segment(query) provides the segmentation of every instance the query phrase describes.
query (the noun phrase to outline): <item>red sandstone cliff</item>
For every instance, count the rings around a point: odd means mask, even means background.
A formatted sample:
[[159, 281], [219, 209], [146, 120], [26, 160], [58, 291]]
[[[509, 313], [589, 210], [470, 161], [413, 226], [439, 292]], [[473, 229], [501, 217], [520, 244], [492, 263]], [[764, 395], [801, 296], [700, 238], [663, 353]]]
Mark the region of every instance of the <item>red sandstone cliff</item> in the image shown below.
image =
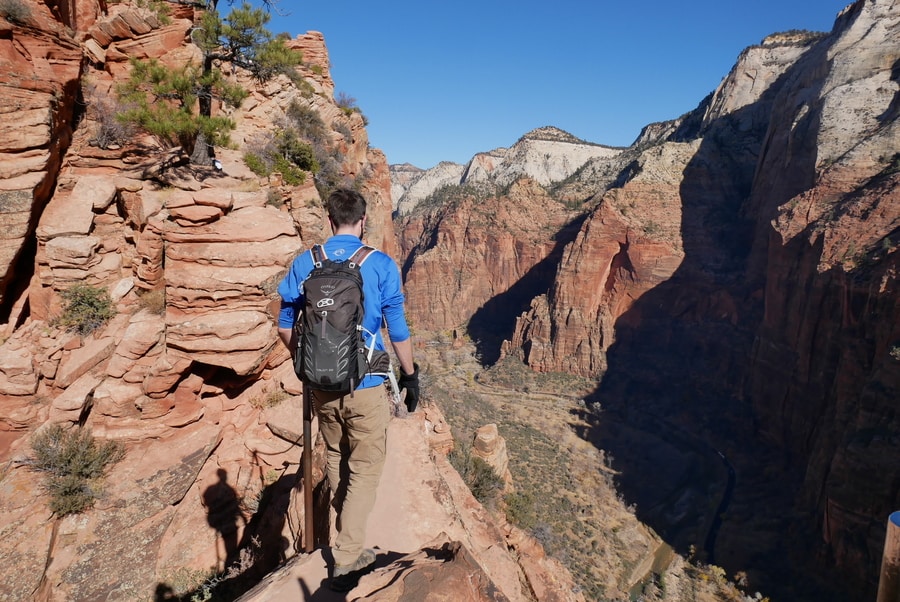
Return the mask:
[[459, 199], [431, 208], [422, 208], [399, 223], [402, 256], [410, 258], [404, 270], [408, 294], [408, 309], [414, 324], [427, 330], [455, 329], [472, 318], [477, 322], [512, 319], [518, 307], [503, 302], [505, 297], [530, 298], [528, 291], [522, 293], [511, 289], [529, 288], [529, 281], [543, 282], [552, 277], [552, 267], [548, 270], [545, 261], [558, 246], [557, 234], [577, 214], [550, 197], [534, 180], [525, 178], [518, 181], [504, 194], [464, 192]]
[[[537, 369], [603, 376], [596, 399], [607, 408], [621, 403], [671, 417], [731, 452], [738, 471], [736, 498], [754, 502], [733, 509], [740, 517], [722, 526], [718, 556], [726, 566], [749, 567], [765, 562], [764, 533], [746, 531], [754, 513], [778, 524], [790, 513], [803, 517], [788, 544], [801, 566], [810, 560], [808, 544], [819, 567], [837, 567], [841, 580], [873, 590], [887, 516], [899, 503], [897, 453], [900, 428], [894, 408], [900, 389], [898, 339], [897, 248], [900, 223], [896, 63], [900, 58], [900, 12], [894, 2], [856, 2], [841, 15], [829, 36], [811, 41], [775, 35], [743, 53], [733, 71], [711, 98], [637, 158], [625, 182], [602, 196], [575, 241], [566, 248], [553, 288], [519, 319], [508, 347]], [[766, 489], [763, 463], [774, 463], [782, 486], [766, 503], [758, 495]], [[739, 450], [726, 432], [766, 453]], [[773, 535], [772, 550], [787, 543]]]
[[[179, 64], [197, 57], [186, 34], [195, 22], [194, 8], [172, 2], [168, 20], [145, 6], [75, 0], [47, 5], [23, 0], [26, 12], [0, 19], [0, 86], [9, 102], [0, 111], [0, 209], [4, 240], [0, 254], [0, 313], [7, 322], [0, 346], [0, 512], [4, 518], [0, 548], [4, 600], [130, 600], [188, 594], [237, 555], [252, 554], [238, 587], [245, 589], [298, 550], [304, 521], [297, 466], [300, 455], [300, 386], [275, 331], [276, 285], [295, 252], [328, 236], [321, 196], [310, 174], [296, 187], [252, 174], [242, 161], [243, 148], [282, 123], [292, 102], [318, 115], [326, 126], [324, 141], [343, 181], [359, 186], [369, 201], [367, 241], [396, 256], [387, 162], [382, 152], [369, 147], [363, 116], [337, 107], [323, 36], [312, 31], [287, 43], [302, 54], [302, 88], [283, 75], [259, 85], [237, 67], [222, 65], [223, 74], [249, 89], [251, 95], [228, 116], [236, 122], [232, 148], [216, 149], [223, 170], [188, 165], [176, 149], [162, 149], [143, 136], [104, 138], [115, 123], [115, 84], [127, 75], [131, 56]], [[27, 466], [32, 435], [52, 423], [87, 427], [97, 436], [123, 443], [126, 457], [109, 471], [94, 510], [61, 518], [51, 515], [39, 476]], [[456, 532], [460, 556], [482, 568], [485, 584], [498, 583], [510, 599], [527, 599], [529, 588], [560, 592], [559, 599], [576, 600], [564, 572], [532, 548], [532, 540], [502, 533], [477, 514], [463, 509], [441, 517], [492, 529], [488, 552], [462, 531]], [[54, 324], [63, 304], [60, 294], [77, 283], [108, 290], [117, 314], [108, 324], [84, 338]], [[409, 430], [426, 463], [432, 461], [423, 431], [443, 422], [434, 408], [427, 419], [422, 415]], [[319, 500], [319, 536], [327, 539], [326, 500]], [[322, 449], [315, 450], [315, 481], [322, 482]], [[438, 433], [439, 448], [447, 448], [446, 428]], [[507, 546], [521, 548], [521, 566]]]
[[[405, 222], [400, 231], [408, 258], [407, 284], [419, 321], [439, 329], [467, 326], [474, 338], [506, 337], [502, 352], [520, 355], [534, 370], [602, 377], [593, 401], [643, 429], [684, 430], [726, 454], [738, 474], [731, 508], [708, 551], [729, 568], [768, 574], [777, 594], [815, 599], [816, 593], [799, 592], [810, 564], [845, 591], [874, 588], [886, 516], [899, 504], [897, 451], [899, 426], [894, 408], [900, 382], [896, 248], [900, 243], [898, 189], [898, 87], [896, 66], [900, 56], [900, 11], [894, 1], [857, 1], [842, 13], [828, 36], [797, 32], [773, 35], [743, 52], [718, 89], [693, 112], [669, 124], [657, 124], [613, 162], [596, 160], [554, 193], [563, 199], [594, 189], [578, 233], [547, 235], [560, 244], [526, 285], [514, 279], [525, 272], [515, 243], [493, 244], [502, 223], [471, 215], [492, 216], [492, 198], [458, 208], [448, 205]], [[655, 507], [654, 484], [640, 481], [635, 450], [616, 450], [639, 507]], [[523, 238], [535, 247], [532, 232], [555, 227], [555, 218], [544, 219], [532, 208], [552, 206], [541, 190], [517, 199], [517, 206], [538, 221]], [[530, 304], [513, 326], [496, 314], [487, 326], [478, 317], [502, 306], [508, 313]], [[644, 518], [660, 531], [670, 526], [664, 504]], [[608, 175], [613, 164], [624, 166], [616, 177]]]

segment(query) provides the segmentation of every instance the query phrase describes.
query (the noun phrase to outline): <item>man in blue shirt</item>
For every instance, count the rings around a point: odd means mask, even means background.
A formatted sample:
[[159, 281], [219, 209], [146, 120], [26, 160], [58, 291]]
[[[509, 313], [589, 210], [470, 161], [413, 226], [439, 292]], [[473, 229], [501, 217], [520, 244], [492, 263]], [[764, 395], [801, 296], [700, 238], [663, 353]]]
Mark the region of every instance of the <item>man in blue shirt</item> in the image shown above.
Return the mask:
[[[312, 390], [312, 396], [326, 448], [326, 471], [337, 515], [337, 535], [332, 551], [335, 565], [331, 587], [338, 591], [348, 591], [355, 586], [360, 576], [375, 560], [374, 551], [363, 548], [367, 519], [374, 505], [376, 490], [384, 464], [387, 426], [390, 418], [390, 408], [385, 393], [383, 376], [367, 374], [352, 395]], [[419, 396], [418, 367], [414, 362], [409, 329], [405, 317], [401, 277], [396, 263], [388, 255], [376, 250], [361, 265], [364, 301], [363, 327], [376, 337], [375, 349], [385, 350], [381, 332], [382, 322], [386, 323], [393, 350], [400, 364], [399, 386], [406, 390], [405, 402], [409, 411], [415, 411]], [[333, 234], [324, 244], [325, 254], [334, 261], [347, 260], [361, 247], [366, 220], [366, 202], [360, 193], [349, 189], [338, 189], [328, 196], [326, 207]], [[292, 352], [296, 352], [294, 325], [303, 305], [303, 282], [314, 267], [311, 251], [298, 256], [278, 288], [282, 301], [278, 327], [279, 336]]]

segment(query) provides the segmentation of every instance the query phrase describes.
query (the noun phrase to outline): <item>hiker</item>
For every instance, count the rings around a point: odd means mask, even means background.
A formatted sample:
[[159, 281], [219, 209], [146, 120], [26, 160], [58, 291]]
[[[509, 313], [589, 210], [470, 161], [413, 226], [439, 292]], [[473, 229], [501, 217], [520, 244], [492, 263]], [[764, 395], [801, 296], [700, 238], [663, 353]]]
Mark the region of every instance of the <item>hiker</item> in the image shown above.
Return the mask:
[[[391, 412], [384, 385], [385, 375], [365, 374], [353, 391], [345, 393], [317, 390], [304, 381], [304, 388], [309, 387], [326, 449], [326, 473], [333, 497], [332, 504], [337, 512], [337, 534], [332, 550], [334, 566], [331, 588], [337, 591], [350, 591], [363, 573], [373, 565], [375, 558], [374, 550], [363, 548], [367, 519], [374, 505], [376, 490], [385, 460], [386, 432]], [[385, 350], [380, 331], [382, 323], [386, 323], [392, 347], [400, 365], [399, 389], [406, 389], [405, 403], [409, 411], [415, 411], [419, 396], [418, 367], [414, 362], [409, 330], [405, 316], [400, 273], [395, 261], [381, 251], [372, 250], [360, 264], [364, 309], [362, 323], [369, 344], [374, 334], [376, 350]], [[346, 261], [363, 246], [362, 239], [366, 223], [366, 201], [359, 192], [348, 189], [338, 189], [328, 196], [326, 207], [333, 235], [322, 246], [326, 257], [336, 261]], [[304, 307], [303, 283], [314, 269], [313, 249], [298, 255], [278, 288], [282, 300], [278, 329], [280, 338], [295, 355], [297, 350], [295, 325]]]

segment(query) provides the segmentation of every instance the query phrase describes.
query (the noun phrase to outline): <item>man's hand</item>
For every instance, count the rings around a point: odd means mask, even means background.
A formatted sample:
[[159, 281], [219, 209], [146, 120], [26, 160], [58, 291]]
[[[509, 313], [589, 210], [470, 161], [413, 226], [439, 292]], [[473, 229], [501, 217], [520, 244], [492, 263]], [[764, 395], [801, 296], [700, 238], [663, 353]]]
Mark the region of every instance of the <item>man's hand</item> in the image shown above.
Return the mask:
[[412, 374], [407, 374], [401, 366], [400, 371], [400, 377], [398, 381], [398, 388], [402, 390], [405, 389], [406, 393], [404, 400], [407, 410], [411, 413], [415, 411], [417, 407], [420, 393], [419, 388], [419, 365], [414, 363], [414, 370]]

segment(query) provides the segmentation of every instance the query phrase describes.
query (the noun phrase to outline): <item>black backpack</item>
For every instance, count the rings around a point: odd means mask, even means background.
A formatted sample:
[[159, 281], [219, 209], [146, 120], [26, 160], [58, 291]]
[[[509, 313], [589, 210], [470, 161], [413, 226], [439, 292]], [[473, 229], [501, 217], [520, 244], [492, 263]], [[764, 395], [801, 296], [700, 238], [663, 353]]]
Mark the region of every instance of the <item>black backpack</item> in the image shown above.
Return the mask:
[[360, 267], [374, 249], [364, 244], [348, 260], [339, 262], [329, 259], [321, 245], [314, 245], [311, 250], [314, 267], [302, 285], [305, 303], [296, 325], [298, 332], [298, 348], [294, 358], [295, 371], [300, 380], [314, 390], [351, 393], [370, 369], [371, 351], [367, 354], [363, 333], [364, 300]]

